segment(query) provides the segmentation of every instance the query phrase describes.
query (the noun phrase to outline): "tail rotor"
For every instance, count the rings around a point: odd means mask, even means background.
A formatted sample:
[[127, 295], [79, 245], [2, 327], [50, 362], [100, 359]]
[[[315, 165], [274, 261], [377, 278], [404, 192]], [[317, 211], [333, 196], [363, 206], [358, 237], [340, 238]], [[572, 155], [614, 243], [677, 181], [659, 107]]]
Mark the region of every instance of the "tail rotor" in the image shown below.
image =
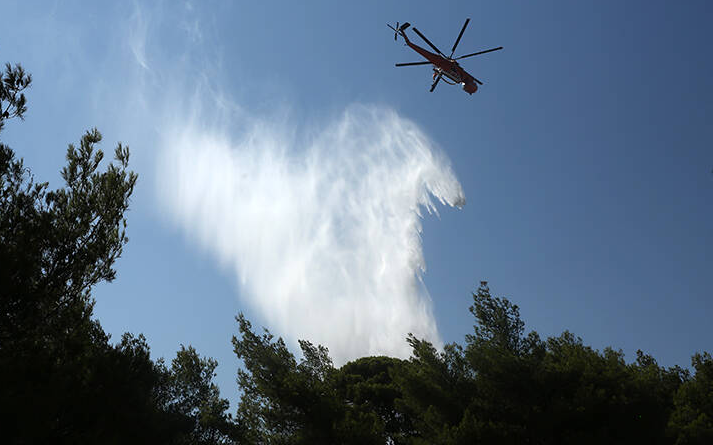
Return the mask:
[[399, 27], [399, 22], [397, 21], [395, 26], [390, 26], [392, 25], [387, 24], [388, 27], [394, 31], [394, 40], [396, 41], [399, 34], [400, 32], [403, 36], [403, 31], [410, 27], [410, 24], [407, 22], [400, 26]]

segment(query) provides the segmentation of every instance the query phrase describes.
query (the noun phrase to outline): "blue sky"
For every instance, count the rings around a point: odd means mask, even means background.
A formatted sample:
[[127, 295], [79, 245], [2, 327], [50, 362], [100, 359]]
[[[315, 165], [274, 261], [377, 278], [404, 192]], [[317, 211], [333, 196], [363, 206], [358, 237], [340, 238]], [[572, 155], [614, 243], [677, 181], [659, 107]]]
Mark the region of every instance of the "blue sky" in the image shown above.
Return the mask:
[[[254, 261], [252, 250], [226, 248], [215, 237], [229, 220], [240, 225], [246, 216], [266, 239], [258, 253], [282, 258], [280, 239], [260, 225], [260, 212], [244, 203], [264, 192], [280, 201], [282, 187], [242, 194], [233, 207], [210, 195], [224, 177], [217, 170], [191, 175], [191, 160], [217, 166], [207, 154], [224, 145], [236, 165], [265, 153], [278, 158], [284, 144], [290, 153], [275, 172], [287, 172], [304, 161], [302, 147], [315, 146], [322, 188], [344, 165], [379, 172], [381, 164], [395, 167], [374, 180], [383, 190], [410, 183], [401, 163], [382, 159], [352, 141], [366, 136], [365, 147], [388, 127], [412, 136], [438, 157], [431, 164], [415, 157], [418, 166], [432, 168], [436, 177], [448, 182], [449, 171], [456, 177], [468, 202], [461, 210], [436, 203], [439, 216], [424, 214], [420, 241], [427, 272], [423, 274], [440, 340], [461, 342], [473, 326], [468, 306], [480, 280], [489, 280], [492, 290], [518, 304], [527, 326], [545, 336], [571, 330], [593, 346], [622, 348], [629, 359], [639, 347], [666, 365], [688, 365], [692, 352], [711, 349], [713, 210], [713, 131], [708, 118], [713, 112], [713, 65], [709, 43], [713, 7], [704, 1], [558, 2], [304, 2], [138, 2], [132, 3], [6, 2], [0, 21], [0, 51], [3, 61], [22, 63], [34, 78], [25, 122], [9, 123], [1, 137], [22, 156], [37, 178], [58, 187], [66, 146], [94, 125], [104, 134], [103, 148], [110, 153], [118, 140], [131, 146], [133, 167], [140, 176], [128, 218], [130, 241], [117, 265], [118, 280], [96, 289], [96, 316], [115, 339], [124, 331], [146, 334], [155, 356], [173, 357], [180, 344], [190, 344], [221, 362], [218, 379], [224, 395], [235, 401], [235, 360], [229, 338], [235, 331], [234, 316], [241, 310], [257, 325], [267, 324], [280, 309], [274, 301], [241, 283]], [[502, 45], [505, 50], [461, 61], [463, 67], [486, 84], [473, 96], [443, 84], [431, 95], [429, 67], [394, 68], [393, 63], [419, 60], [418, 56], [393, 38], [385, 23], [409, 21], [445, 52], [451, 46], [466, 17], [472, 18], [456, 53], [461, 54]], [[348, 121], [350, 141], [329, 133], [354, 106], [377, 110], [377, 115]], [[188, 141], [202, 151], [184, 153], [182, 174], [171, 175], [170, 150]], [[366, 265], [348, 281], [353, 291], [377, 283]], [[306, 302], [330, 306], [329, 290], [342, 284], [330, 273], [331, 281], [316, 275], [323, 300]], [[194, 208], [179, 200], [171, 206], [171, 186], [197, 191]], [[425, 292], [406, 279], [390, 282], [400, 299]], [[299, 220], [319, 221], [323, 206], [300, 206]], [[317, 323], [286, 320], [289, 333]], [[393, 207], [380, 207], [381, 195], [369, 196], [377, 214]], [[257, 148], [243, 138], [260, 127]], [[387, 152], [407, 161], [420, 151]], [[375, 300], [371, 312], [378, 312], [389, 296]], [[365, 165], [352, 162], [358, 153], [366, 154]], [[305, 183], [298, 174], [288, 186]], [[214, 205], [201, 208], [201, 195]], [[332, 152], [324, 139], [339, 145]]]

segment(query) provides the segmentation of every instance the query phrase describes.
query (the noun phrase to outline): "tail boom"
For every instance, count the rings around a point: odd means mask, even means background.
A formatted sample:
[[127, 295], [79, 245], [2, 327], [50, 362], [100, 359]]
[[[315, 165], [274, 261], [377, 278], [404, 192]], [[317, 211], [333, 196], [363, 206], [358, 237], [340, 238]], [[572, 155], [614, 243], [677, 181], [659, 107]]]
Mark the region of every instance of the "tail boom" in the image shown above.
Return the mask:
[[394, 37], [395, 40], [397, 40], [398, 34], [402, 36], [406, 42], [410, 42], [407, 36], [404, 31], [408, 28], [410, 27], [410, 23], [406, 22], [399, 26], [399, 22], [396, 22], [396, 23], [395, 27], [388, 24], [387, 25], [389, 28], [395, 32]]

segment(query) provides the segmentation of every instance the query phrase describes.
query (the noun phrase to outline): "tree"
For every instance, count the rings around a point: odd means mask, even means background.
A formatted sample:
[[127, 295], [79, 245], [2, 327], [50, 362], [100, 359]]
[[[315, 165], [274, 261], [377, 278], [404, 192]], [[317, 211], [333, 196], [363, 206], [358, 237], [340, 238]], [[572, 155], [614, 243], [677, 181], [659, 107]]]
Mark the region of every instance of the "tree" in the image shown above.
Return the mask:
[[[93, 308], [92, 287], [102, 281], [111, 281], [115, 275], [113, 265], [127, 240], [124, 217], [137, 176], [128, 170], [129, 150], [120, 143], [115, 151], [116, 164], [111, 163], [104, 172], [98, 169], [104, 153], [95, 147], [101, 140], [101, 134], [94, 128], [82, 136], [79, 147], [70, 145], [67, 151], [67, 165], [62, 171], [65, 187], [48, 191], [48, 183], [35, 183], [31, 174], [8, 146], [0, 144], [0, 274], [0, 375], [4, 384], [0, 399], [6, 426], [2, 434], [9, 443], [38, 442], [69, 443], [84, 442], [163, 440], [174, 434], [171, 420], [158, 410], [153, 391], [160, 380], [160, 371], [149, 358], [147, 345], [142, 337], [125, 336], [119, 345], [113, 346], [99, 324], [91, 318]], [[20, 67], [7, 65], [0, 82], [0, 130], [8, 119], [15, 117], [22, 119], [26, 109], [24, 90], [31, 85], [31, 77]]]
[[[91, 129], [81, 138], [79, 146], [69, 145], [66, 166], [61, 170], [65, 186], [56, 190], [49, 190], [47, 183], [37, 183], [10, 147], [0, 143], [0, 317], [0, 416], [3, 420], [3, 443], [226, 443], [226, 436], [217, 434], [229, 420], [224, 414], [228, 402], [219, 398], [214, 384], [210, 383], [216, 362], [199, 358], [193, 348], [180, 351], [170, 371], [160, 362], [152, 362], [145, 337], [125, 334], [117, 345], [109, 344], [109, 337], [92, 317], [94, 302], [91, 292], [96, 283], [114, 280], [116, 273], [113, 267], [127, 241], [125, 213], [137, 179], [136, 174], [128, 170], [129, 148], [119, 143], [115, 151], [115, 160], [102, 171], [103, 152], [96, 147], [101, 140], [99, 130]], [[8, 66], [0, 76], [0, 131], [8, 118], [22, 118], [27, 108], [24, 90], [31, 85], [31, 77], [19, 66]]]
[[402, 393], [394, 378], [402, 373], [406, 362], [400, 359], [382, 356], [360, 358], [343, 365], [338, 371], [335, 382], [338, 395], [347, 408], [343, 426], [347, 430], [350, 437], [359, 437], [362, 443], [382, 443], [402, 444], [413, 431], [410, 419], [402, 414], [396, 406], [398, 399], [402, 398]]
[[401, 365], [401, 360], [382, 357], [370, 357], [351, 362], [336, 370], [324, 346], [315, 346], [307, 341], [299, 341], [303, 357], [298, 362], [281, 338], [275, 339], [266, 329], [260, 336], [254, 332], [250, 324], [241, 313], [237, 318], [240, 336], [232, 337], [236, 355], [243, 360], [245, 370], [238, 370], [238, 382], [243, 392], [238, 410], [237, 422], [246, 443], [265, 444], [367, 444], [402, 443], [399, 439], [403, 434], [404, 420], [394, 408], [395, 399], [400, 395], [392, 381], [392, 372]]
[[165, 392], [162, 399], [163, 409], [168, 412], [177, 414], [188, 421], [190, 425], [190, 432], [177, 441], [182, 444], [223, 444], [232, 443], [233, 439], [237, 439], [238, 435], [231, 418], [226, 412], [229, 407], [228, 400], [221, 398], [218, 387], [212, 380], [215, 376], [215, 370], [218, 363], [212, 358], [201, 358], [191, 345], [187, 348], [182, 345], [176, 356], [172, 361], [170, 369], [166, 369], [161, 362], [163, 373], [166, 379], [161, 387]]
[[694, 444], [710, 442], [713, 435], [713, 406], [710, 395], [713, 391], [713, 360], [708, 353], [694, 355], [695, 378], [680, 367], [663, 368], [649, 355], [637, 350], [636, 360], [627, 364], [622, 351], [609, 348], [599, 351], [584, 344], [582, 339], [569, 332], [542, 340], [534, 330], [526, 334], [518, 307], [505, 298], [492, 296], [486, 282], [481, 282], [470, 309], [475, 319], [473, 334], [466, 336], [465, 345], [449, 344], [439, 351], [429, 342], [409, 335], [407, 341], [413, 350], [409, 360], [381, 357], [362, 357], [335, 370], [326, 349], [301, 340], [303, 359], [298, 362], [281, 339], [275, 340], [268, 330], [257, 336], [244, 316], [238, 315], [240, 336], [233, 339], [236, 352], [246, 365], [239, 373], [239, 383], [244, 392], [238, 411], [238, 423], [248, 443], [368, 443], [419, 444], [526, 443], [549, 444], [572, 443], [615, 443]]
[[253, 332], [251, 325], [241, 313], [236, 319], [239, 326], [240, 338], [234, 336], [232, 341], [236, 355], [243, 360], [246, 370], [238, 370], [238, 383], [243, 391], [237, 419], [249, 443], [281, 443], [288, 444], [311, 443], [337, 443], [337, 433], [334, 427], [342, 413], [334, 390], [330, 385], [334, 370], [326, 349], [322, 346], [316, 347], [308, 342], [299, 342], [305, 357], [298, 363], [281, 338], [273, 341], [274, 337], [266, 330], [261, 336]]
[[10, 64], [6, 63], [4, 72], [0, 72], [0, 133], [4, 127], [4, 122], [9, 119], [16, 117], [24, 120], [24, 114], [27, 110], [26, 103], [26, 98], [23, 91], [28, 88], [32, 81], [31, 75], [25, 72], [19, 64], [14, 67]]
[[469, 309], [475, 318], [474, 335], [466, 335], [466, 341], [474, 347], [484, 344], [518, 355], [523, 352], [524, 342], [523, 336], [524, 330], [524, 323], [520, 318], [519, 307], [504, 298], [492, 297], [487, 282], [481, 281], [479, 288], [473, 295], [474, 304]]
[[695, 353], [692, 359], [692, 365], [696, 371], [694, 377], [686, 380], [678, 389], [673, 400], [675, 409], [670, 418], [669, 425], [671, 432], [676, 438], [676, 445], [701, 444], [713, 443], [713, 358], [710, 353]]
[[[95, 146], [102, 140], [99, 131], [93, 128], [82, 137], [78, 148], [70, 144], [67, 150], [68, 165], [61, 172], [66, 186], [49, 192], [47, 183], [36, 184], [21, 160], [16, 160], [13, 151], [2, 143], [0, 147], [0, 206], [0, 261], [3, 265], [0, 274], [3, 296], [0, 308], [0, 351], [6, 353], [23, 349], [29, 345], [61, 343], [58, 339], [71, 335], [79, 321], [88, 322], [93, 306], [90, 289], [101, 281], [112, 281], [116, 275], [113, 266], [128, 239], [125, 233], [126, 221], [124, 217], [137, 177], [135, 173], [128, 171], [129, 149], [119, 143], [115, 151], [116, 165], [111, 162], [104, 173], [98, 170], [104, 153]], [[26, 108], [26, 100], [22, 91], [30, 85], [31, 79], [19, 66], [12, 68], [8, 65], [1, 82], [4, 86], [0, 92], [0, 129], [7, 118], [15, 116], [22, 118]]]
[[402, 396], [395, 402], [401, 417], [408, 419], [408, 424], [412, 426], [408, 432], [405, 443], [420, 444], [446, 444], [473, 443], [478, 438], [467, 424], [470, 416], [469, 408], [474, 394], [474, 377], [465, 360], [462, 347], [454, 343], [445, 346], [443, 351], [439, 352], [430, 342], [418, 339], [410, 334], [407, 340], [412, 348], [412, 356], [394, 377]]
[[601, 353], [584, 344], [581, 339], [568, 332], [542, 341], [536, 332], [525, 333], [518, 307], [504, 298], [493, 297], [486, 283], [482, 282], [473, 299], [471, 311], [475, 318], [474, 334], [466, 336], [465, 348], [450, 343], [440, 353], [428, 342], [409, 337], [413, 356], [395, 379], [404, 397], [396, 403], [405, 416], [411, 417], [414, 427], [410, 443], [579, 443], [626, 442], [671, 443], [671, 436], [666, 434], [666, 423], [673, 409], [672, 397], [687, 375], [678, 367], [666, 369], [660, 367], [653, 358], [639, 351], [635, 363], [626, 364], [622, 352], [607, 348]]

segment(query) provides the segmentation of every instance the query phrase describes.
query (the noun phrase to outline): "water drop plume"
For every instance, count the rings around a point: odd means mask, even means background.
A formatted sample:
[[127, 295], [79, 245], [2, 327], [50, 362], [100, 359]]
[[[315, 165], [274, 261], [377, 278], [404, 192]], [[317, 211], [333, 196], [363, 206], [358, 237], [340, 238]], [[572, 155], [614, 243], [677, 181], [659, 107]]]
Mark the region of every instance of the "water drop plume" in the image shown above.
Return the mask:
[[195, 116], [176, 123], [166, 135], [159, 164], [159, 182], [169, 213], [184, 230], [217, 257], [222, 265], [236, 274], [240, 297], [263, 319], [256, 320], [293, 343], [300, 338], [327, 346], [336, 363], [367, 355], [409, 356], [410, 350], [405, 340], [408, 332], [441, 344], [429, 295], [421, 279], [425, 269], [421, 238], [422, 212], [437, 212], [438, 205], [461, 206], [465, 203], [464, 193], [445, 156], [416, 124], [385, 107], [353, 105], [340, 115], [308, 131], [297, 132], [281, 119], [238, 117], [222, 124], [206, 123]]

